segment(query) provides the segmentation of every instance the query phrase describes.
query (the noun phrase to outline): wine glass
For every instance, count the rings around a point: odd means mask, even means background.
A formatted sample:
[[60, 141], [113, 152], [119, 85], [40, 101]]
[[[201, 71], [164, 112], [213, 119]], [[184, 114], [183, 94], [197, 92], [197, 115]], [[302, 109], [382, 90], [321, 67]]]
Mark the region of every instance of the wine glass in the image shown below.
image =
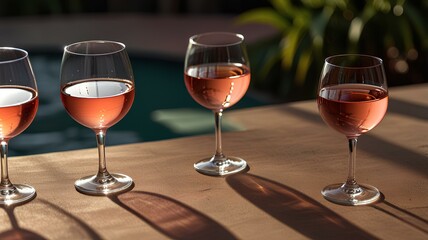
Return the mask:
[[250, 83], [250, 69], [249, 62], [244, 43], [244, 37], [239, 34], [223, 32], [212, 32], [197, 35], [190, 37], [185, 60], [184, 75], [185, 84], [189, 93], [195, 101], [204, 107], [213, 111], [215, 116], [215, 127], [216, 145], [215, 154], [211, 157], [206, 158], [199, 161], [194, 164], [194, 168], [200, 173], [209, 175], [220, 176], [236, 173], [243, 170], [248, 166], [246, 162], [243, 158], [228, 156], [224, 155], [222, 151], [221, 126], [221, 119], [223, 110], [230, 107], [236, 103], [245, 95]]
[[83, 177], [75, 182], [75, 188], [82, 193], [92, 195], [104, 195], [124, 191], [131, 187], [133, 182], [129, 176], [117, 173], [110, 174], [107, 170], [105, 155], [105, 140], [107, 129], [115, 124], [125, 116], [133, 103], [135, 91], [133, 74], [130, 61], [125, 48], [124, 44], [118, 42], [97, 40], [74, 43], [65, 47], [61, 67], [61, 98], [64, 106], [69, 115], [76, 121], [82, 125], [93, 130], [96, 135], [99, 159], [99, 169], [96, 175]]
[[8, 171], [8, 144], [9, 140], [24, 131], [32, 122], [37, 112], [39, 100], [36, 82], [27, 52], [21, 49], [6, 47], [0, 47], [0, 138], [1, 144], [0, 148], [1, 162], [0, 202], [0, 205], [8, 205], [30, 201], [35, 197], [36, 193], [35, 189], [29, 185], [21, 184], [12, 184], [9, 178]]
[[355, 178], [355, 173], [357, 138], [361, 135], [373, 129], [383, 118], [387, 110], [388, 98], [387, 82], [383, 65], [383, 61], [379, 58], [367, 55], [351, 54], [343, 54], [326, 58], [320, 77], [317, 102], [319, 111], [322, 118], [327, 125], [346, 136], [349, 143], [349, 167], [347, 179], [345, 183], [340, 183], [327, 186], [322, 191], [322, 195], [328, 200], [338, 204], [347, 205], [364, 205], [372, 203], [378, 200], [380, 196], [379, 190], [373, 186], [358, 184]]

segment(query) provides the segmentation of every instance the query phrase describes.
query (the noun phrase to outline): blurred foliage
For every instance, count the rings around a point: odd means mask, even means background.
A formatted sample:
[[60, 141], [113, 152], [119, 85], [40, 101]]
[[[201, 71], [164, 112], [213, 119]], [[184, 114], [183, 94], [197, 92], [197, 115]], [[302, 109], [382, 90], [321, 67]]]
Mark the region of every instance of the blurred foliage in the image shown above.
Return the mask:
[[[427, 81], [427, 66], [428, 33], [427, 29], [428, 21], [428, 1], [422, 0], [289, 0], [270, 0], [271, 6], [253, 9], [245, 12], [238, 17], [238, 22], [242, 24], [251, 23], [260, 23], [272, 26], [279, 31], [279, 36], [275, 39], [261, 44], [253, 50], [251, 54], [256, 55], [251, 59], [257, 59], [254, 64], [258, 70], [254, 85], [271, 91], [283, 98], [290, 100], [297, 100], [314, 97], [319, 74], [324, 60], [326, 56], [343, 53], [359, 53], [375, 55], [384, 58], [390, 85], [398, 85], [416, 82]], [[411, 64], [413, 69], [408, 70]]]
[[315, 97], [319, 73], [326, 56], [343, 53], [361, 53], [375, 55], [384, 59], [390, 86], [424, 82], [428, 82], [428, 4], [428, 0], [222, 0], [216, 1], [204, 0], [38, 0], [0, 0], [0, 17], [10, 17], [36, 15], [54, 15], [91, 13], [133, 13], [166, 14], [239, 14], [238, 23], [260, 23], [269, 25], [277, 29], [279, 33], [276, 37], [248, 46], [252, 69], [252, 87], [277, 97], [281, 100], [300, 100]]

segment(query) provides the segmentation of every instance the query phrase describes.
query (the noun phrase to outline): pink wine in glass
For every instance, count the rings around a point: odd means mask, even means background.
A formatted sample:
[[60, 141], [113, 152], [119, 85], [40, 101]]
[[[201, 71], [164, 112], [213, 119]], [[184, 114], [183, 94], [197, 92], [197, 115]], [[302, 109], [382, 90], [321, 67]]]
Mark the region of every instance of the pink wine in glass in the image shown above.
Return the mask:
[[356, 137], [374, 128], [383, 118], [386, 112], [388, 103], [388, 94], [385, 89], [371, 85], [363, 84], [341, 84], [336, 86], [326, 87], [321, 89], [317, 100], [320, 114], [324, 121], [331, 127], [349, 137]]
[[5, 86], [0, 88], [0, 139], [9, 139], [21, 133], [30, 125], [34, 118], [36, 114], [38, 106], [38, 95], [36, 91], [30, 88], [23, 87], [19, 86]]
[[186, 69], [184, 79], [185, 77], [185, 85], [193, 99], [201, 105], [211, 110], [217, 110], [227, 108], [238, 102], [245, 95], [250, 83], [250, 71], [248, 67], [242, 64], [223, 63], [217, 63], [215, 64], [207, 64], [192, 66]]
[[61, 90], [61, 98], [68, 113], [79, 123], [91, 129], [107, 129], [123, 118], [130, 109], [134, 99], [135, 91], [132, 82], [127, 80], [115, 79], [98, 79], [88, 79], [69, 83]]

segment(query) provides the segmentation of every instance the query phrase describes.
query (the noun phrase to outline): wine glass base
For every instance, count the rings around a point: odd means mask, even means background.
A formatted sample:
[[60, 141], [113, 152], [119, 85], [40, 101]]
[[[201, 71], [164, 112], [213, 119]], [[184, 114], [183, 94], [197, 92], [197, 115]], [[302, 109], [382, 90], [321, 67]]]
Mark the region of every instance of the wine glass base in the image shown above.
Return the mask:
[[350, 193], [349, 189], [345, 188], [343, 183], [339, 183], [337, 184], [333, 184], [328, 186], [324, 188], [321, 192], [325, 199], [334, 203], [351, 206], [362, 205], [367, 205], [376, 202], [381, 197], [380, 193], [378, 189], [372, 186], [368, 185], [358, 185], [358, 188], [352, 190], [355, 192]]
[[240, 172], [246, 168], [247, 164], [245, 160], [237, 157], [227, 157], [223, 159], [219, 160], [214, 157], [208, 158], [195, 163], [194, 166], [195, 170], [202, 174], [214, 176], [223, 176], [232, 174]]
[[75, 186], [76, 190], [84, 194], [102, 196], [117, 193], [123, 192], [127, 190], [132, 186], [133, 182], [132, 178], [128, 176], [121, 174], [116, 173], [112, 173], [105, 177], [100, 177], [96, 175], [94, 176], [90, 176], [84, 177], [80, 179], [75, 182]]
[[1, 189], [0, 192], [0, 205], [9, 205], [28, 202], [35, 198], [36, 194], [36, 190], [31, 186], [23, 184], [14, 184], [13, 187], [6, 189]]

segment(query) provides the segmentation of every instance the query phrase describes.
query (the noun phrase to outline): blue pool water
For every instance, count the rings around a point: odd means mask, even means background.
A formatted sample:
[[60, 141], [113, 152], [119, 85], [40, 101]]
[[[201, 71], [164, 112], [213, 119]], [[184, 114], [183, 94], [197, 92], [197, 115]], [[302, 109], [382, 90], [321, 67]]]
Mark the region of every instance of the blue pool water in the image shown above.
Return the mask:
[[[201, 107], [189, 96], [185, 87], [183, 77], [183, 62], [170, 61], [158, 59], [147, 59], [136, 56], [131, 56], [131, 60], [135, 77], [136, 91], [136, 97], [130, 112], [117, 124], [109, 129], [107, 133], [107, 146], [138, 142], [159, 140], [199, 134], [205, 134], [213, 132], [213, 117], [211, 112]], [[59, 74], [62, 54], [30, 54], [30, 58], [36, 77], [39, 90], [40, 106], [35, 119], [30, 127], [25, 132], [11, 140], [9, 146], [10, 155], [13, 156], [96, 147], [94, 132], [80, 125], [70, 118], [64, 109], [60, 99], [59, 90]], [[261, 105], [266, 103], [257, 100], [248, 93], [239, 103], [230, 109], [235, 109]], [[242, 127], [227, 120], [227, 112], [226, 110], [223, 126], [225, 131], [242, 129]]]

